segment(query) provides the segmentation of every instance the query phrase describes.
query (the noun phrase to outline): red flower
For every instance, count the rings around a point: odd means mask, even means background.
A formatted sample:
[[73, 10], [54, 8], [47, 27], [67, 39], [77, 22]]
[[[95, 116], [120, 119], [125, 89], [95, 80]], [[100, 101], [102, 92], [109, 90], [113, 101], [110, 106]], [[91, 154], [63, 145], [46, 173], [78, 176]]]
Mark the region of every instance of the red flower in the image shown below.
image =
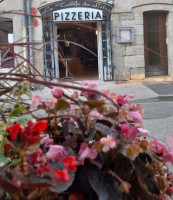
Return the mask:
[[39, 121], [35, 123], [34, 123], [30, 121], [28, 122], [26, 127], [21, 131], [20, 140], [23, 140], [25, 138], [26, 140], [30, 145], [38, 142], [43, 138], [41, 136], [40, 138], [40, 133], [41, 133], [46, 130], [47, 126], [47, 121], [45, 120], [41, 121]]
[[20, 123], [17, 123], [12, 126], [8, 128], [7, 129], [6, 131], [10, 132], [10, 136], [9, 134], [10, 137], [10, 140], [13, 141], [15, 140], [17, 135], [18, 135], [19, 131], [20, 131], [21, 125]]
[[63, 163], [66, 168], [71, 170], [72, 171], [76, 171], [77, 169], [76, 165], [79, 163], [75, 160], [75, 157], [71, 156], [67, 156], [69, 157], [65, 157], [63, 160]]
[[46, 173], [49, 173], [51, 171], [50, 166], [51, 165], [46, 164], [47, 160], [45, 158], [41, 149], [37, 149], [36, 151], [28, 156], [27, 161], [30, 164], [28, 165], [32, 168], [29, 170], [33, 169], [36, 170], [38, 175], [42, 177], [46, 171]]
[[59, 181], [68, 182], [70, 178], [70, 176], [67, 169], [63, 169], [62, 171], [59, 171], [59, 169], [55, 169], [57, 170], [54, 170], [53, 175], [54, 178], [58, 183]]
[[50, 165], [46, 165], [45, 167], [44, 165], [44, 172], [50, 172], [51, 170]]

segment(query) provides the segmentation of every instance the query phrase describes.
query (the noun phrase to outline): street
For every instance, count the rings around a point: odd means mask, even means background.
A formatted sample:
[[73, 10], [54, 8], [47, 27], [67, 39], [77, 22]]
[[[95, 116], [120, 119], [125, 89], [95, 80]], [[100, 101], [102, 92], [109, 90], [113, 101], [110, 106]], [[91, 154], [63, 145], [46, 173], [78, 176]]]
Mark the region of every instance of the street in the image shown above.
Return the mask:
[[173, 82], [168, 82], [170, 83], [163, 83], [159, 84], [151, 83], [143, 83], [144, 85], [159, 95], [156, 97], [147, 98], [143, 99], [137, 100], [134, 102], [140, 103], [142, 107], [144, 110], [144, 119], [143, 124], [144, 128], [148, 129], [150, 135], [159, 139], [164, 142], [166, 142], [166, 139], [168, 135], [173, 135]]
[[[162, 82], [156, 83], [152, 82], [134, 83], [115, 84], [114, 82], [107, 82], [97, 81], [99, 82], [98, 87], [100, 91], [104, 91], [109, 90], [111, 94], [112, 93], [121, 94], [121, 95], [128, 94], [136, 94], [136, 98], [131, 102], [141, 104], [142, 107], [144, 111], [143, 122], [143, 124], [144, 128], [149, 130], [149, 132], [150, 136], [155, 137], [159, 139], [164, 142], [166, 142], [166, 139], [168, 135], [173, 135], [173, 82]], [[33, 91], [33, 95], [38, 95], [42, 97], [42, 99], [46, 99], [51, 96], [50, 89], [46, 88], [42, 90]], [[69, 90], [66, 91], [69, 92]]]

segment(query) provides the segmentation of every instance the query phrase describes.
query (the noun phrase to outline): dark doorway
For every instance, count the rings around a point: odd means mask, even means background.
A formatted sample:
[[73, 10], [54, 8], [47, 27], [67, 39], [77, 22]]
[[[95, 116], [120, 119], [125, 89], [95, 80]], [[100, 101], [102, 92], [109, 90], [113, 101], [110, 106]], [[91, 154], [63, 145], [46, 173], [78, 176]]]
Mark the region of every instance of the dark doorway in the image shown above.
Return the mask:
[[14, 66], [14, 47], [9, 45], [10, 46], [6, 45], [3, 46], [3, 43], [7, 44], [8, 43], [13, 43], [13, 23], [11, 19], [5, 18], [1, 18], [0, 16], [0, 42], [2, 46], [1, 45], [0, 54], [0, 67], [4, 69], [5, 70], [9, 68], [13, 68]]
[[[97, 50], [98, 52], [97, 45], [97, 34], [96, 29], [97, 23], [59, 23], [57, 25], [58, 45], [59, 52], [60, 52], [63, 58], [64, 59], [59, 58], [59, 66], [60, 78], [63, 78], [67, 76], [66, 68], [64, 66], [63, 59], [68, 61], [67, 62], [70, 73], [68, 73], [68, 76], [75, 79], [76, 80], [83, 80], [98, 79], [98, 63]], [[74, 44], [68, 42], [68, 41], [76, 43], [83, 46], [88, 49], [91, 50], [89, 51]]]
[[147, 12], [145, 13], [144, 14], [144, 36], [145, 56], [145, 71], [146, 77], [167, 75], [168, 73], [167, 51], [166, 38], [166, 12]]

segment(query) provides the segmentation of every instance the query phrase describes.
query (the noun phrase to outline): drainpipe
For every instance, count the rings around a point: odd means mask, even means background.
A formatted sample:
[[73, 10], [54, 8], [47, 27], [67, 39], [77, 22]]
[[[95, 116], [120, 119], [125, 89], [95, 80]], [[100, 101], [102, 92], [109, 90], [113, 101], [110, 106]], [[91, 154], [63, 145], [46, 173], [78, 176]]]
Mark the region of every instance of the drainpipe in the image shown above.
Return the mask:
[[[27, 23], [26, 8], [26, 4], [25, 0], [22, 0], [22, 6], [23, 20], [23, 28], [22, 26], [23, 34], [23, 44], [24, 42], [23, 48], [23, 50], [24, 54], [23, 52], [24, 59], [27, 59], [27, 46], [25, 45], [27, 42]], [[25, 61], [24, 64], [25, 68], [27, 64]]]
[[[29, 43], [31, 43], [33, 42], [33, 35], [32, 24], [31, 9], [31, 0], [28, 0], [28, 22], [29, 38]], [[31, 44], [29, 46], [29, 56], [30, 64], [32, 65], [34, 64], [33, 55], [33, 47], [32, 49], [33, 45]], [[31, 67], [30, 69], [32, 74], [34, 75], [35, 73], [33, 68]], [[35, 90], [33, 89], [35, 88], [33, 84], [31, 85], [31, 89]]]

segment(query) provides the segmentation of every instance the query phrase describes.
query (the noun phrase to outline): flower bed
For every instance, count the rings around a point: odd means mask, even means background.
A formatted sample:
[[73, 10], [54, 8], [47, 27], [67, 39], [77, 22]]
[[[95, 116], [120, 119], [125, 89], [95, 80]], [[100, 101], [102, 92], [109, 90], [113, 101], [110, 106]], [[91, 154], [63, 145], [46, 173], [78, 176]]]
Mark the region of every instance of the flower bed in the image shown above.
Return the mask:
[[[49, 86], [52, 97], [44, 101], [38, 96], [31, 97], [28, 83], [25, 78], [24, 81], [13, 87], [12, 91], [7, 91], [5, 94], [11, 92], [13, 101], [8, 108], [3, 103], [1, 107], [2, 121], [0, 125], [1, 132], [0, 161], [1, 165], [0, 172], [0, 194], [2, 199], [25, 199], [92, 200], [109, 200], [113, 199], [120, 200], [162, 200], [172, 197], [173, 189], [173, 175], [169, 172], [166, 162], [173, 163], [173, 136], [169, 136], [167, 140], [167, 146], [156, 139], [148, 136], [148, 131], [142, 127], [143, 110], [139, 104], [132, 105], [130, 99], [134, 98], [134, 94], [126, 95], [120, 95], [107, 91], [101, 94], [97, 89], [97, 83], [93, 81], [92, 82], [84, 81], [81, 87], [60, 84], [55, 81], [50, 83], [44, 82], [45, 85]], [[29, 104], [22, 100], [23, 95], [28, 95], [31, 99], [31, 103]], [[75, 90], [70, 96], [66, 94], [63, 87]], [[37, 116], [37, 110], [44, 110], [47, 116]]]

